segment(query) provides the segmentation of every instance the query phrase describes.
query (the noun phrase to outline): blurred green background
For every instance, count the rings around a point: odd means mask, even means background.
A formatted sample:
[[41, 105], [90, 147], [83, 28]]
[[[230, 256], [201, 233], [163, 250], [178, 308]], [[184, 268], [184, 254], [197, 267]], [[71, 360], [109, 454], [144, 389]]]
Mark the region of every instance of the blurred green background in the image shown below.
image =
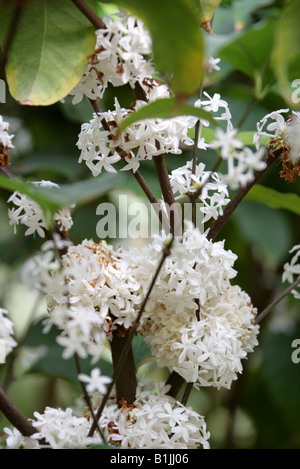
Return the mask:
[[[300, 365], [292, 362], [292, 341], [300, 336], [299, 304], [290, 295], [261, 323], [260, 344], [244, 363], [244, 372], [228, 391], [209, 389], [193, 391], [188, 404], [205, 417], [211, 433], [211, 448], [300, 448]], [[32, 254], [39, 249], [43, 241], [37, 237], [25, 237], [21, 226], [15, 236], [7, 215], [8, 191], [0, 190], [0, 306], [9, 310], [20, 346], [9, 357], [6, 365], [0, 365], [0, 382], [14, 402], [26, 416], [31, 417], [34, 411], [43, 411], [45, 406], [73, 406], [81, 393], [76, 378], [75, 364], [70, 360], [61, 360], [61, 351], [55, 340], [56, 330], [47, 335], [42, 334], [41, 319], [46, 316], [45, 300], [26, 283], [26, 263]], [[247, 111], [255, 96], [255, 79], [236, 64], [235, 48], [241, 34], [254, 24], [262, 27], [249, 44], [249, 54], [263, 61], [268, 55], [272, 34], [268, 32], [269, 25], [277, 23], [287, 2], [260, 0], [223, 0], [215, 15], [213, 26], [215, 37], [209, 39], [207, 48], [221, 58], [221, 71], [213, 74], [204, 86], [211, 96], [216, 91], [228, 102], [236, 127], [245, 115], [241, 131], [255, 131], [257, 121], [269, 112], [287, 107], [275, 80], [264, 95], [255, 101], [251, 111]], [[71, 184], [92, 179], [89, 170], [78, 162], [79, 153], [76, 144], [81, 125], [92, 117], [92, 109], [87, 99], [74, 107], [69, 99], [48, 107], [21, 107], [7, 93], [7, 102], [0, 105], [0, 114], [11, 123], [15, 149], [10, 152], [11, 168], [15, 174], [31, 180], [51, 180], [60, 184]], [[217, 239], [226, 239], [225, 246], [239, 256], [235, 266], [238, 272], [236, 280], [249, 294], [260, 312], [284, 289], [281, 278], [284, 263], [290, 260], [289, 250], [300, 241], [299, 218], [290, 210], [275, 209], [259, 202], [244, 200]], [[97, 242], [96, 226], [99, 218], [96, 214], [97, 204], [108, 200], [113, 201], [122, 192], [130, 194], [134, 200], [144, 197], [133, 176], [124, 172], [121, 179], [112, 177], [110, 190], [99, 196], [96, 190], [73, 212], [74, 224], [69, 236], [75, 245], [88, 237]], [[283, 193], [300, 194], [300, 181], [288, 185], [279, 176], [280, 167], [275, 163], [259, 183]], [[134, 344], [137, 364], [141, 366], [139, 373], [146, 373], [158, 379], [166, 379], [168, 372], [157, 369], [154, 361], [144, 363], [148, 353], [147, 347], [137, 338]], [[115, 89], [109, 88], [101, 105], [102, 110], [112, 108], [115, 94], [125, 108], [135, 99], [129, 87]], [[139, 168], [156, 195], [161, 197], [153, 162], [147, 162]], [[182, 155], [165, 157], [170, 171], [191, 158], [191, 152], [185, 151]], [[217, 157], [213, 152], [205, 151], [200, 156], [209, 169], [213, 167]], [[101, 363], [103, 373], [111, 373], [109, 357]], [[105, 12], [115, 11], [114, 4], [103, 7]], [[0, 414], [0, 429], [8, 424]], [[91, 364], [83, 362], [83, 370], [88, 370]], [[117, 245], [125, 240], [109, 240]], [[218, 52], [226, 47], [223, 58]]]

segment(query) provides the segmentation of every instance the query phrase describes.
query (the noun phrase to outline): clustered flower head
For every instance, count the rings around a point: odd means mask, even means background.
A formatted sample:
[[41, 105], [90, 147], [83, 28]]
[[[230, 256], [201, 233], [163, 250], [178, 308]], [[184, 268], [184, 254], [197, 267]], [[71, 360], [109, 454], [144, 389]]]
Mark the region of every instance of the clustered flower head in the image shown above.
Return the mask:
[[6, 359], [9, 354], [17, 344], [13, 336], [14, 329], [14, 325], [12, 321], [8, 317], [8, 312], [5, 308], [0, 308], [0, 364], [6, 362]]
[[260, 329], [253, 324], [256, 312], [248, 295], [237, 286], [232, 286], [230, 282], [236, 275], [233, 265], [236, 257], [232, 252], [224, 250], [224, 242], [211, 242], [201, 233], [190, 225], [185, 232], [182, 242], [175, 243], [171, 255], [167, 258], [158, 283], [147, 305], [141, 331], [145, 336], [145, 341], [151, 346], [152, 352], [159, 366], [168, 368], [170, 372], [175, 371], [187, 381], [194, 383], [195, 387], [209, 386], [230, 388], [232, 382], [242, 370], [241, 360], [257, 346], [257, 335]]
[[[9, 222], [14, 228], [14, 233], [16, 233], [17, 225], [21, 224], [27, 227], [25, 234], [27, 236], [36, 233], [43, 239], [45, 236], [45, 231], [47, 228], [47, 223], [44, 211], [42, 209], [38, 203], [26, 195], [16, 191], [8, 198], [8, 203], [13, 203], [17, 208], [14, 207], [8, 210]], [[63, 208], [53, 215], [53, 219], [62, 233], [67, 233], [73, 225], [73, 221], [70, 212], [70, 208]], [[32, 183], [42, 187], [60, 188], [58, 185], [50, 181], [39, 181]]]
[[120, 407], [113, 396], [105, 408], [99, 423], [104, 433], [106, 440], [112, 444], [121, 448], [146, 449], [164, 448], [169, 449], [208, 449], [210, 435], [206, 427], [206, 423], [203, 417], [189, 407], [185, 406], [167, 394], [169, 387], [159, 382], [150, 382], [146, 379], [141, 379], [138, 383], [135, 401], [130, 406], [125, 403]]
[[[59, 408], [54, 408], [47, 406], [44, 411], [44, 413], [34, 412], [35, 419], [31, 422], [36, 431], [31, 437], [24, 437], [17, 428], [12, 429], [8, 428], [3, 429], [8, 435], [6, 442], [8, 448], [17, 449], [37, 449], [41, 448], [62, 449], [73, 449], [84, 448], [92, 444], [103, 443], [96, 434], [93, 438], [88, 437], [90, 422], [83, 416], [75, 415], [71, 407], [64, 410]], [[41, 439], [43, 443], [40, 444]]]

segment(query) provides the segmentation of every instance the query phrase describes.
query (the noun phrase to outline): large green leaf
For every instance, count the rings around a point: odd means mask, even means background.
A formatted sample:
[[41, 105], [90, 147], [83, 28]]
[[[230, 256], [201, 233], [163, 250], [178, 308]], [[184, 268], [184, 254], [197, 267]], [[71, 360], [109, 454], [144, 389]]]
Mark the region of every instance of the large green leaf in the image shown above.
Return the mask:
[[300, 78], [300, 51], [299, 47], [300, 41], [299, 15], [300, 7], [300, 0], [292, 0], [287, 6], [283, 12], [276, 26], [274, 41], [274, 48], [272, 58], [272, 65], [282, 91], [286, 101], [292, 105], [299, 104], [299, 100], [294, 100], [293, 95], [290, 91], [289, 85], [289, 81]]
[[140, 17], [145, 23], [150, 32], [153, 43], [153, 51], [154, 61], [158, 71], [164, 75], [170, 86], [173, 91], [178, 94], [190, 95], [194, 93], [199, 86], [202, 77], [203, 63], [203, 40], [202, 33], [198, 25], [198, 18], [194, 11], [194, 7], [189, 0], [117, 0], [115, 3]]
[[267, 187], [257, 184], [256, 184], [247, 195], [245, 199], [260, 202], [272, 208], [279, 209], [284, 209], [292, 212], [300, 216], [300, 198], [297, 194], [293, 193], [283, 193]]
[[213, 124], [216, 123], [211, 114], [206, 111], [202, 109], [197, 108], [185, 102], [180, 103], [174, 98], [162, 98], [148, 104], [144, 106], [138, 110], [133, 112], [120, 123], [119, 128], [122, 133], [127, 127], [135, 122], [145, 119], [158, 118], [169, 119], [178, 116], [188, 115], [198, 117], [199, 119], [203, 119], [207, 120]]
[[[9, 54], [6, 68], [7, 80], [11, 95], [22, 104], [33, 105], [50, 105], [65, 97], [78, 82], [85, 70], [87, 63], [87, 56], [92, 53], [95, 45], [95, 37], [94, 28], [88, 20], [75, 6], [71, 1], [49, 0], [32, 1], [24, 6], [15, 32]], [[5, 29], [11, 20], [11, 8], [1, 7], [1, 23]], [[96, 6], [96, 0], [88, 2]]]

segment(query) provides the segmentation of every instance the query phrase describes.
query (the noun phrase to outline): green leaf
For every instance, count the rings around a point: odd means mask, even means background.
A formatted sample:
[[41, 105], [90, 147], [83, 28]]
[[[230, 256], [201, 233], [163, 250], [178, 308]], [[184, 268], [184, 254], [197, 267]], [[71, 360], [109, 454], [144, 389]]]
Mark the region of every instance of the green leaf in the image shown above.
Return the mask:
[[282, 193], [270, 188], [257, 184], [256, 184], [247, 195], [244, 199], [260, 202], [272, 208], [279, 209], [284, 209], [292, 212], [296, 214], [296, 215], [300, 215], [300, 198], [297, 194], [293, 193]]
[[187, 115], [196, 117], [207, 120], [212, 124], [216, 124], [216, 122], [213, 118], [210, 113], [201, 109], [197, 108], [192, 105], [185, 102], [180, 103], [174, 98], [162, 98], [148, 104], [144, 106], [138, 110], [133, 112], [120, 123], [119, 128], [121, 132], [125, 130], [128, 126], [138, 121], [145, 119], [157, 118], [168, 119], [173, 118], [177, 116], [182, 116]]
[[272, 52], [273, 44], [274, 27], [276, 22], [272, 20], [268, 20], [254, 25], [237, 34], [233, 35], [230, 41], [223, 47], [221, 46], [217, 53], [219, 57], [233, 65], [236, 69], [241, 71], [252, 78], [255, 84], [255, 93], [259, 98], [264, 94], [264, 84], [273, 79], [269, 70], [266, 75], [267, 66], [270, 60]]
[[[11, 95], [22, 104], [33, 105], [50, 105], [65, 97], [78, 82], [86, 69], [88, 55], [92, 53], [96, 40], [94, 28], [90, 23], [71, 1], [62, 2], [58, 0], [38, 0], [25, 5], [18, 23], [9, 54], [6, 70], [7, 80]], [[10, 9], [2, 8], [1, 14], [5, 15], [3, 21], [6, 25], [10, 20]], [[92, 4], [96, 5], [97, 2], [93, 0]]]
[[159, 72], [163, 74], [174, 93], [186, 95], [192, 95], [199, 88], [202, 76], [203, 66], [203, 39], [202, 32], [198, 26], [198, 19], [193, 6], [190, 0], [117, 0], [115, 3], [131, 12], [142, 19], [150, 32], [152, 38], [154, 62]]
[[276, 26], [274, 41], [274, 46], [272, 56], [272, 65], [280, 86], [282, 92], [287, 102], [293, 105], [299, 104], [299, 101], [292, 98], [289, 86], [289, 81], [300, 77], [300, 54], [299, 50], [300, 38], [299, 17], [300, 5], [300, 0], [292, 0], [283, 11], [281, 16]]
[[25, 182], [18, 178], [8, 178], [0, 174], [0, 187], [7, 189], [12, 192], [17, 191], [26, 195], [38, 203], [45, 213], [54, 213], [62, 208], [70, 206], [75, 203], [77, 206], [85, 204], [104, 194], [118, 186], [122, 185], [126, 178], [124, 174], [107, 174], [71, 184], [63, 185], [57, 190], [50, 187], [44, 187], [38, 186], [29, 182]]

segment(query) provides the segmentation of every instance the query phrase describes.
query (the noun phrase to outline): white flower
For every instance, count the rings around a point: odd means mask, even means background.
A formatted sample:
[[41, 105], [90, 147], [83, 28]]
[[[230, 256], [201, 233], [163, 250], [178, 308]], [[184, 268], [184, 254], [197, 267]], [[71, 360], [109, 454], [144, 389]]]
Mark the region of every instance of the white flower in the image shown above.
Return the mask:
[[219, 58], [217, 58], [209, 57], [207, 61], [207, 68], [209, 73], [212, 73], [213, 71], [214, 70], [219, 71], [220, 69], [220, 68], [217, 64], [219, 63], [221, 59]]
[[228, 108], [228, 104], [226, 101], [222, 100], [220, 94], [216, 93], [212, 97], [205, 91], [202, 93], [209, 99], [207, 100], [201, 100], [201, 106], [202, 104], [204, 110], [208, 112], [212, 111], [213, 112], [217, 112], [221, 106], [223, 108]]
[[14, 325], [12, 321], [7, 317], [8, 312], [5, 308], [0, 308], [0, 364], [5, 362], [8, 355], [13, 349], [17, 344], [13, 336]]
[[[220, 108], [225, 110], [219, 115], [213, 117], [217, 121], [224, 121], [227, 123], [226, 127], [229, 132], [233, 127], [231, 121], [232, 116], [231, 115], [228, 104], [225, 100], [221, 99], [220, 94], [216, 93], [211, 97], [205, 90], [202, 94], [208, 98], [207, 100], [199, 99], [195, 102], [194, 106], [198, 108], [203, 108], [205, 111], [217, 113]], [[209, 122], [205, 120], [201, 119], [200, 121], [205, 127], [209, 127]], [[216, 130], [218, 131], [218, 127]]]
[[105, 394], [106, 392], [106, 385], [111, 382], [111, 378], [106, 376], [101, 376], [101, 371], [99, 368], [95, 368], [91, 370], [91, 375], [89, 376], [85, 374], [80, 374], [78, 375], [78, 379], [83, 382], [87, 383], [87, 392], [92, 393], [96, 391], [102, 393], [100, 394]]

